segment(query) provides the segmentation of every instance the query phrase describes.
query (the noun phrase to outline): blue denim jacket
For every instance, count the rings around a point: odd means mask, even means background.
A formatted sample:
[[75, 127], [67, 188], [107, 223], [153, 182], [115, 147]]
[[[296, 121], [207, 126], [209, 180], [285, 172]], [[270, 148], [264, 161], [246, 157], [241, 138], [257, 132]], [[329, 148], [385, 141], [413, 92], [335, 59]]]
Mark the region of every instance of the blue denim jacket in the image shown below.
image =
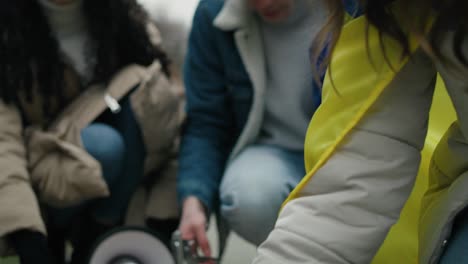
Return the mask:
[[224, 2], [219, 0], [201, 0], [196, 11], [190, 36], [187, 57], [184, 69], [184, 76], [186, 91], [188, 116], [182, 140], [180, 156], [180, 166], [178, 178], [178, 195], [179, 201], [183, 201], [186, 197], [194, 195], [200, 199], [209, 211], [217, 199], [218, 189], [229, 155], [247, 120], [253, 97], [253, 90], [252, 83], [242, 61], [234, 40], [233, 32], [222, 31], [213, 25], [213, 21], [223, 7]]
[[[224, 31], [214, 26], [214, 21], [222, 9], [225, 2], [221, 0], [201, 0], [195, 14], [189, 41], [184, 73], [186, 92], [188, 118], [182, 139], [178, 180], [178, 198], [181, 203], [187, 196], [197, 196], [210, 212], [217, 200], [218, 189], [230, 154], [246, 124], [253, 101], [254, 92], [253, 85], [236, 45], [234, 37], [234, 31]], [[311, 101], [315, 106], [320, 104], [320, 94], [319, 87], [311, 83], [311, 89], [317, 89]]]

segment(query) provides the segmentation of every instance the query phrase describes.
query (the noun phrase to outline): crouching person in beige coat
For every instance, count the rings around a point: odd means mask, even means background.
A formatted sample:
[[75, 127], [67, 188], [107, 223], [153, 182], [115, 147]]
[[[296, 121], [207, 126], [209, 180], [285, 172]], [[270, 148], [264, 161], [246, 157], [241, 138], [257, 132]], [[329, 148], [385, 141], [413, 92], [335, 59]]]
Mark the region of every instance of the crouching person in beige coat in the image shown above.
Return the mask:
[[175, 202], [175, 171], [178, 133], [182, 119], [182, 93], [173, 89], [169, 81], [168, 58], [158, 45], [160, 41], [157, 29], [149, 23], [146, 15], [134, 0], [18, 0], [2, 2], [0, 10], [0, 127], [0, 236], [20, 257], [21, 263], [64, 263], [59, 254], [49, 254], [46, 230], [60, 231], [70, 239], [74, 248], [72, 263], [84, 263], [89, 247], [100, 234], [123, 222], [132, 196], [139, 186], [144, 186], [143, 199], [152, 200], [145, 210], [156, 225], [178, 217]]

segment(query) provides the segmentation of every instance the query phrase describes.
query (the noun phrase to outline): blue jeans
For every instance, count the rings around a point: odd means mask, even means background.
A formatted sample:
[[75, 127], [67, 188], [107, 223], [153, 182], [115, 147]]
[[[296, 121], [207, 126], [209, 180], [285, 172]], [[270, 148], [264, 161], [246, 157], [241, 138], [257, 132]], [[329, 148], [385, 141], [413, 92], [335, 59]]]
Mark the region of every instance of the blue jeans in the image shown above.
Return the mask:
[[228, 223], [231, 229], [237, 233], [242, 237], [253, 244], [258, 245], [264, 241], [274, 226], [282, 203], [287, 197], [292, 189], [295, 187], [305, 174], [303, 152], [301, 151], [296, 152], [283, 149], [279, 147], [268, 145], [253, 145], [248, 147], [235, 158], [227, 168], [222, 181], [220, 189], [221, 214]]
[[52, 216], [55, 220], [54, 222], [60, 226], [65, 226], [69, 224], [72, 218], [83, 212], [84, 208], [89, 209], [92, 216], [96, 221], [109, 224], [116, 224], [123, 218], [132, 195], [136, 190], [143, 178], [143, 170], [145, 155], [145, 149], [140, 129], [136, 120], [130, 104], [130, 100], [126, 98], [121, 103], [122, 110], [116, 114], [107, 112], [98, 118], [98, 120], [82, 130], [81, 135], [84, 147], [101, 165], [104, 179], [109, 187], [110, 193], [109, 197], [88, 201], [81, 205], [63, 209], [52, 209]]
[[468, 262], [468, 207], [461, 212], [456, 216], [452, 231], [452, 235], [448, 241], [446, 248], [439, 263], [442, 264], [460, 264]]

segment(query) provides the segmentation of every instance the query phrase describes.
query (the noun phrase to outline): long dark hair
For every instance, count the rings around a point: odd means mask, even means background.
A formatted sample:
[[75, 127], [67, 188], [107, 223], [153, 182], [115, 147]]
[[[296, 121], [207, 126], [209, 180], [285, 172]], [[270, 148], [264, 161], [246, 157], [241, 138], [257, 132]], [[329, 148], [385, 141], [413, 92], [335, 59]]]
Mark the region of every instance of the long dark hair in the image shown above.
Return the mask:
[[[326, 67], [330, 61], [330, 56], [340, 35], [345, 16], [345, 10], [344, 6], [346, 1], [352, 1], [359, 2], [360, 8], [367, 17], [369, 22], [378, 29], [381, 35], [387, 35], [393, 38], [399, 42], [403, 49], [403, 55], [410, 55], [409, 34], [414, 34], [418, 39], [423, 49], [430, 55], [436, 58], [444, 59], [441, 52], [442, 41], [447, 34], [454, 33], [454, 37], [453, 50], [459, 61], [468, 66], [468, 58], [463, 54], [462, 49], [463, 41], [467, 39], [468, 33], [468, 0], [406, 0], [402, 1], [388, 0], [324, 0], [328, 6], [329, 12], [328, 22], [323, 27], [313, 45], [314, 54], [314, 58], [318, 58], [321, 50], [327, 45], [330, 51], [327, 56], [323, 61], [321, 67]], [[435, 21], [428, 34], [427, 26], [433, 17]]]
[[[52, 97], [63, 99], [64, 72], [65, 64], [59, 50], [59, 44], [51, 32], [50, 27], [37, 0], [0, 0], [0, 97], [4, 102], [19, 104], [18, 97], [19, 92], [25, 93], [28, 102], [33, 100], [33, 85], [37, 85], [36, 89], [44, 98], [46, 108]], [[155, 59], [159, 60], [165, 73], [169, 75], [168, 65], [169, 61], [165, 53], [151, 43], [147, 30], [148, 16], [134, 0], [83, 0], [83, 11], [87, 20], [96, 55], [92, 82], [106, 82], [121, 68], [131, 63], [150, 65]], [[45, 109], [47, 114], [50, 109]]]

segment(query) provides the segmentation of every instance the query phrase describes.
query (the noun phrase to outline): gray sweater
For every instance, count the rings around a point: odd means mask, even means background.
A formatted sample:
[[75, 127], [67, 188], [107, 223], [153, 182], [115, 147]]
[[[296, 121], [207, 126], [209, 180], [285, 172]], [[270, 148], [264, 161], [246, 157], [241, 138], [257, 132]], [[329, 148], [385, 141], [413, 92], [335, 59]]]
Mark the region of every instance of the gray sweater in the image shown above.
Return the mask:
[[317, 0], [301, 0], [296, 2], [291, 14], [286, 21], [272, 24], [264, 21], [259, 17], [266, 60], [267, 86], [265, 102], [266, 106], [259, 142], [276, 145], [288, 149], [302, 151], [307, 127], [316, 107], [313, 103], [313, 76], [311, 62], [309, 58], [309, 50], [313, 39], [324, 22], [325, 18], [325, 7]]

